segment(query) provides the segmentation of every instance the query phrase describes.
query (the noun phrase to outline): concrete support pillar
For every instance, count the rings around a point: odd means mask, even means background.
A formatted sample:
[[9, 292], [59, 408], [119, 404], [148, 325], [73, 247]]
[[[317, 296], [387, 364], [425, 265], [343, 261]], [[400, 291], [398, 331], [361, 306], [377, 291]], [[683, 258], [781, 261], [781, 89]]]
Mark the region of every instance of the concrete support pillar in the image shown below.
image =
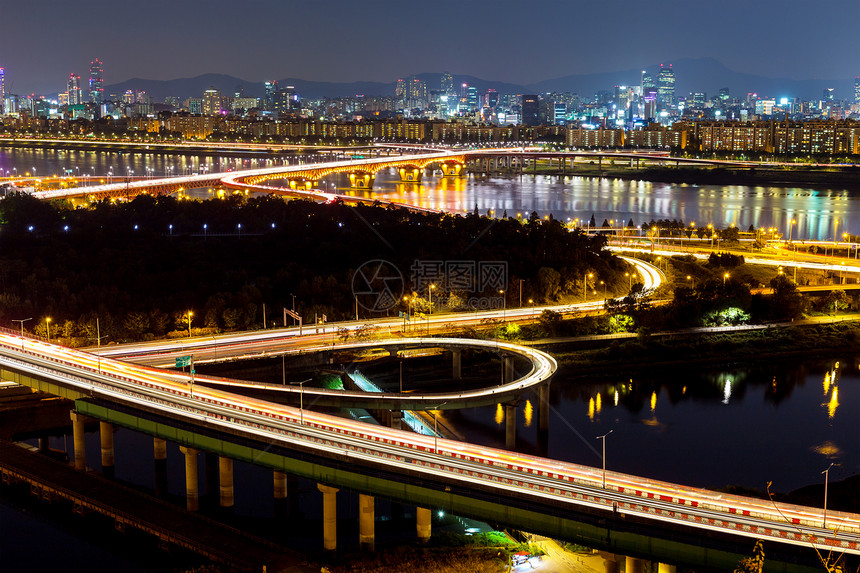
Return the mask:
[[628, 556], [626, 558], [625, 573], [644, 573], [644, 568], [645, 562], [641, 559]]
[[48, 437], [39, 437], [38, 440], [38, 448], [40, 452], [46, 452], [50, 450], [49, 439]]
[[677, 568], [675, 567], [677, 566], [662, 563], [658, 563], [658, 573], [676, 573]]
[[539, 404], [538, 415], [538, 427], [540, 431], [548, 431], [549, 419], [549, 396], [550, 386], [549, 381], [539, 386], [538, 393]]
[[197, 456], [200, 452], [193, 448], [181, 446], [180, 450], [185, 456], [186, 488], [186, 506], [188, 511], [197, 511], [199, 507], [198, 472], [198, 463]]
[[156, 437], [153, 438], [154, 456], [154, 460], [167, 460], [166, 440]]
[[112, 468], [114, 465], [114, 452], [113, 425], [107, 422], [100, 421], [100, 433], [101, 455], [101, 465], [103, 470], [106, 468]]
[[517, 408], [516, 404], [504, 404], [505, 412], [506, 445], [507, 450], [515, 450], [516, 442], [516, 425], [517, 421], [516, 418]]
[[461, 357], [462, 351], [456, 349], [452, 351], [452, 379], [458, 380], [462, 378]]
[[614, 554], [606, 552], [601, 551], [599, 554], [604, 561], [604, 573], [619, 573], [619, 568], [617, 558]]
[[324, 548], [329, 551], [334, 551], [337, 546], [337, 524], [336, 495], [339, 489], [328, 486], [317, 484], [319, 491], [323, 493], [323, 532]]
[[399, 410], [392, 410], [390, 413], [390, 427], [393, 429], [402, 429], [403, 412]]
[[374, 510], [375, 500], [373, 496], [359, 494], [359, 536], [360, 546], [362, 550], [371, 551], [375, 551], [375, 517]]
[[233, 460], [222, 456], [219, 459], [219, 480], [220, 506], [225, 508], [232, 507], [234, 503], [233, 465]]
[[85, 450], [84, 427], [85, 417], [73, 411], [69, 413], [72, 422], [74, 457], [74, 466], [76, 470], [85, 470], [86, 466]]
[[160, 438], [154, 437], [153, 440], [155, 472], [155, 491], [157, 497], [166, 497], [168, 488], [167, 460], [167, 454], [166, 441]]
[[431, 536], [431, 514], [430, 509], [426, 508], [416, 507], [416, 529], [418, 538], [420, 542], [427, 542]]
[[511, 356], [504, 356], [504, 383], [508, 383], [512, 382], [514, 378], [513, 357]]
[[281, 500], [286, 499], [288, 495], [287, 480], [287, 476], [284, 472], [273, 471], [274, 493], [274, 498], [277, 500]]

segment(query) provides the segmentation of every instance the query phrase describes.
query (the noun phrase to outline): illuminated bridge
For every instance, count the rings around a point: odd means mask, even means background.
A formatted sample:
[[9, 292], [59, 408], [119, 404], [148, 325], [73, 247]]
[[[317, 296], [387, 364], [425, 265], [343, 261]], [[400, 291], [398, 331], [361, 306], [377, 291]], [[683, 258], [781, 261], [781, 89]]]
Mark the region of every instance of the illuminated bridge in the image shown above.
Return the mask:
[[[363, 493], [362, 514], [369, 503], [372, 527], [372, 499], [367, 496], [381, 496], [426, 508], [431, 507], [569, 540], [610, 552], [710, 570], [731, 570], [759, 538], [764, 541], [772, 570], [813, 571], [817, 559], [811, 547], [829, 556], [829, 551], [860, 556], [860, 515], [830, 512], [692, 488], [528, 455], [382, 427], [246, 397], [194, 383], [183, 374], [134, 365], [9, 334], [0, 334], [0, 377], [76, 401], [73, 419], [76, 465], [83, 469], [83, 415], [103, 422], [102, 454], [113, 423], [181, 444], [188, 464], [201, 450], [271, 468], [277, 473], [290, 473], [318, 481], [326, 514], [331, 516], [337, 488], [344, 487]], [[186, 475], [189, 508], [197, 509], [196, 469]], [[429, 536], [429, 510], [418, 510], [418, 536]], [[325, 547], [335, 547], [334, 521], [324, 519]], [[364, 521], [360, 521], [362, 535], [367, 535]]]

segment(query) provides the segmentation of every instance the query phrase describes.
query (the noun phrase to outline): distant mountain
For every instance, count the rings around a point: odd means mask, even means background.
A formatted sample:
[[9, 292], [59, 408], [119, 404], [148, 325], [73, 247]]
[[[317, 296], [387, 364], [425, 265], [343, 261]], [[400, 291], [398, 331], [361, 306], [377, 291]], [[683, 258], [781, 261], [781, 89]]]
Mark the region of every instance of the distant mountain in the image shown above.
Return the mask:
[[[710, 97], [726, 86], [734, 97], [743, 97], [750, 91], [763, 96], [820, 99], [824, 88], [834, 88], [838, 99], [850, 99], [853, 95], [853, 78], [832, 80], [794, 80], [735, 72], [713, 58], [695, 59], [680, 59], [664, 63], [672, 65], [676, 75], [676, 93], [680, 96], [703, 91]], [[617, 85], [639, 85], [643, 67], [631, 70], [566, 76], [525, 85], [493, 81], [466, 75], [454, 75], [455, 88], [464, 82], [477, 88], [480, 94], [492, 88], [502, 94], [512, 94], [558, 92], [575, 92], [588, 99], [600, 90], [611, 90]], [[106, 94], [120, 94], [128, 90], [144, 90], [157, 102], [163, 101], [165, 97], [174, 96], [184, 99], [191, 97], [202, 97], [204, 90], [214, 87], [226, 95], [232, 95], [241, 87], [246, 97], [262, 97], [264, 93], [264, 82], [251, 82], [224, 74], [205, 74], [196, 77], [170, 80], [132, 79], [105, 87]], [[394, 95], [396, 82], [354, 82], [348, 83], [307, 81], [297, 78], [278, 79], [280, 87], [294, 86], [302, 98], [345, 97], [357, 95]], [[440, 90], [441, 73], [422, 73], [415, 75], [426, 82], [428, 90]], [[644, 67], [655, 79], [659, 68], [658, 64]]]
[[[728, 87], [734, 97], [745, 97], [749, 91], [764, 96], [777, 98], [784, 97], [810, 99], [821, 99], [824, 88], [834, 88], [836, 98], [849, 99], [853, 94], [853, 79], [829, 80], [796, 80], [741, 73], [732, 70], [713, 58], [681, 59], [665, 62], [666, 66], [671, 63], [676, 76], [676, 94], [683, 97], [692, 92], [704, 92], [710, 97], [717, 94], [720, 88]], [[658, 64], [630, 70], [584, 75], [571, 75], [532, 84], [527, 87], [537, 93], [560, 91], [578, 92], [583, 97], [589, 97], [600, 90], [611, 90], [617, 85], [639, 85], [642, 68], [651, 73], [655, 80], [659, 68]]]

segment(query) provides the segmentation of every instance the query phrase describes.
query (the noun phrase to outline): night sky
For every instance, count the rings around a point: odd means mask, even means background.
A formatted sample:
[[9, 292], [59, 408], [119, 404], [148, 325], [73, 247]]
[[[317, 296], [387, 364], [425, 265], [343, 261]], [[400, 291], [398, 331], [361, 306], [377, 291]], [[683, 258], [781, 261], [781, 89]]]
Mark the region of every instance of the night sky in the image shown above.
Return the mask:
[[795, 79], [847, 79], [860, 74], [860, 0], [832, 0], [824, 4], [801, 0], [603, 0], [588, 2], [569, 0], [348, 1], [342, 0], [150, 0], [134, 2], [122, 0], [0, 0], [0, 66], [6, 69], [7, 91], [24, 94], [64, 91], [67, 75], [73, 71], [87, 81], [89, 61], [97, 56], [104, 62], [106, 86], [132, 78], [171, 79], [216, 72], [252, 81], [290, 77], [322, 81], [390, 81], [413, 73], [449, 71], [489, 79], [523, 84], [567, 75], [634, 69], [680, 58], [714, 57], [738, 72]]

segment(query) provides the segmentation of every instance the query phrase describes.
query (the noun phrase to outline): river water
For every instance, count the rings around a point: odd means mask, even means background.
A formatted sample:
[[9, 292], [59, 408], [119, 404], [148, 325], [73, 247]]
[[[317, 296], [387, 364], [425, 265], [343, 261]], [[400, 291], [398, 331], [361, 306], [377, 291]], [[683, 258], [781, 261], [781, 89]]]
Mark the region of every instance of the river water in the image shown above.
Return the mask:
[[[856, 422], [860, 406], [860, 371], [856, 357], [844, 356], [828, 360], [806, 359], [800, 354], [797, 359], [710, 368], [695, 366], [648, 372], [632, 378], [606, 377], [589, 383], [553, 381], [549, 435], [545, 445], [537, 439], [535, 399], [525, 400], [519, 407], [518, 447], [523, 451], [594, 466], [601, 465], [599, 436], [612, 431], [606, 440], [608, 469], [702, 487], [722, 487], [728, 484], [763, 489], [770, 480], [775, 491], [785, 492], [822, 481], [821, 472], [834, 462], [830, 480], [842, 479], [860, 472], [860, 436]], [[697, 186], [572, 177], [470, 177], [455, 179], [428, 176], [421, 185], [401, 185], [392, 172], [379, 173], [375, 195], [455, 212], [494, 210], [497, 216], [536, 213], [563, 218], [630, 220], [637, 225], [652, 219], [680, 219], [705, 224], [788, 228], [794, 218], [793, 238], [824, 240], [860, 225], [860, 201], [844, 190], [817, 190], [785, 187]], [[47, 150], [0, 150], [0, 172], [47, 174], [67, 170], [100, 176], [113, 167], [113, 175], [183, 173], [269, 166], [270, 160]], [[28, 513], [0, 506], [0, 549], [26, 570], [53, 570], [57, 565], [41, 547], [46, 535], [63, 547], [75, 546], [75, 532], [52, 528]], [[116, 477], [144, 488], [153, 488], [151, 439], [121, 428], [116, 435]], [[271, 518], [271, 475], [267, 470], [236, 462], [236, 515]], [[498, 409], [490, 407], [443, 414], [471, 441], [502, 447], [504, 441], [503, 419]], [[184, 489], [182, 456], [172, 445], [169, 460], [169, 492], [180, 500]], [[93, 560], [104, 559], [105, 566], [78, 570], [136, 569], [109, 547], [92, 550]], [[320, 510], [313, 484], [306, 482], [300, 490], [307, 514]], [[88, 434], [88, 466], [98, 468], [98, 435]], [[71, 439], [56, 435], [50, 446], [71, 452]], [[14, 553], [7, 534], [14, 530], [43, 532], [32, 536], [15, 536]], [[354, 500], [345, 503], [340, 515], [353, 513]], [[318, 535], [301, 541], [305, 548], [319, 543]], [[323, 183], [344, 187], [343, 179]]]
[[[652, 220], [675, 219], [704, 226], [711, 223], [720, 228], [732, 224], [742, 229], [775, 227], [788, 236], [790, 226], [793, 240], [831, 240], [845, 232], [860, 233], [860, 198], [843, 189], [813, 189], [804, 187], [693, 185], [597, 178], [544, 176], [493, 176], [475, 175], [459, 178], [444, 178], [437, 175], [426, 176], [421, 184], [403, 184], [391, 170], [378, 173], [372, 196], [406, 202], [457, 213], [472, 212], [476, 206], [482, 215], [493, 209], [495, 216], [537, 213], [541, 216], [552, 214], [555, 218], [588, 221], [593, 216], [598, 226], [605, 220], [627, 223], [632, 219], [636, 226]], [[0, 175], [34, 173], [41, 175], [69, 173], [101, 179], [112, 172], [114, 177], [130, 175], [161, 177], [175, 175], [267, 167], [301, 159], [295, 156], [285, 159], [183, 155], [168, 155], [44, 149], [10, 149], [0, 147]], [[342, 192], [349, 192], [346, 174], [323, 181], [322, 186], [334, 185]]]

